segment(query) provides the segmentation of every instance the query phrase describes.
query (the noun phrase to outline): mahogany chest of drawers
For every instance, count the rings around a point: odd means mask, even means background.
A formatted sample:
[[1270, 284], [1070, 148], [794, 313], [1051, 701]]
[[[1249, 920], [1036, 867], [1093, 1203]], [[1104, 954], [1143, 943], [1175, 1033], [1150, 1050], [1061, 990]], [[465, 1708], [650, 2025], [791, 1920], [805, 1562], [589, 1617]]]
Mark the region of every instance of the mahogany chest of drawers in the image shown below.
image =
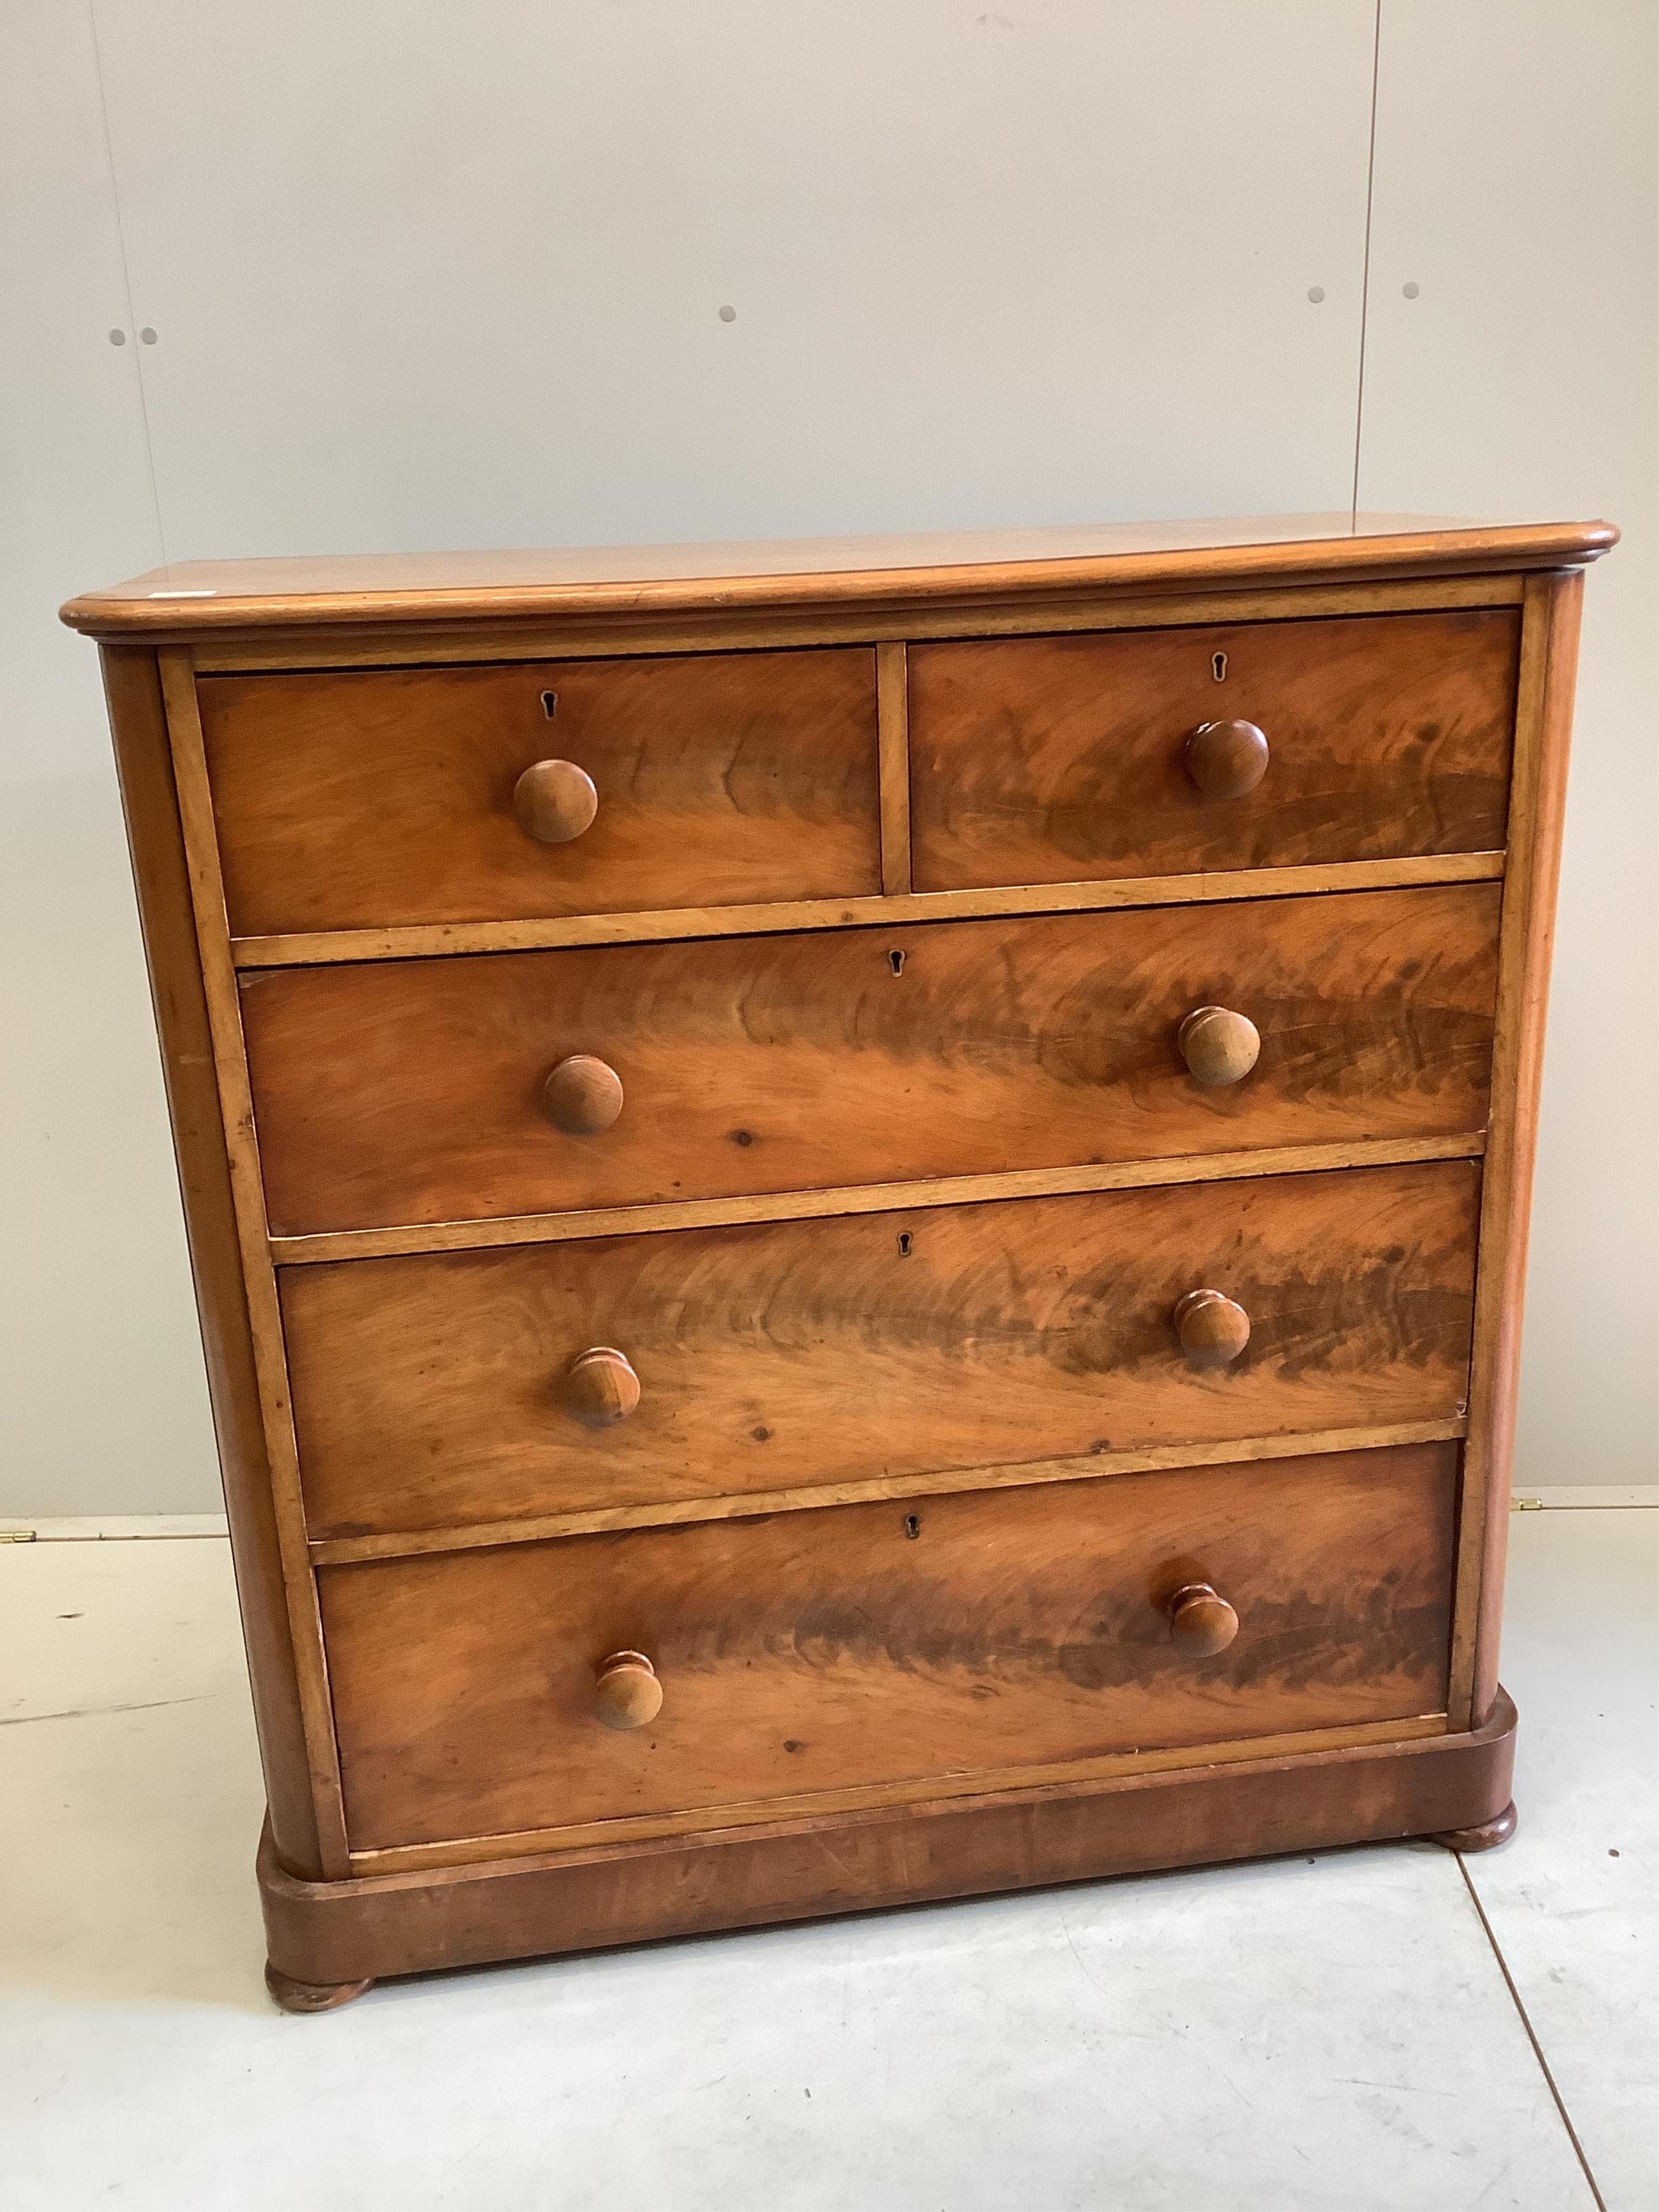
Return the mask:
[[1615, 535], [1602, 524], [1493, 528], [1347, 517], [994, 537], [184, 567], [73, 601], [64, 618], [100, 639], [169, 1088], [270, 1802], [258, 1869], [278, 2001], [314, 2010], [387, 1974], [1113, 1873], [1418, 1833], [1490, 1842], [1508, 1832], [1514, 1715], [1495, 1673], [1528, 1197], [1582, 569]]

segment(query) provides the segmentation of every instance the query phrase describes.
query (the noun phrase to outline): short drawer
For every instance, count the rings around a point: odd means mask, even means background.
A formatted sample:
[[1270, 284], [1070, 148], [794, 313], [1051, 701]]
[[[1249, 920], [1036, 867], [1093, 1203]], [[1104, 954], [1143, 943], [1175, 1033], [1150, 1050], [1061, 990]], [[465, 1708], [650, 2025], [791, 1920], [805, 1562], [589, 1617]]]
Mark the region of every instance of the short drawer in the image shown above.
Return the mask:
[[879, 891], [880, 881], [874, 653], [857, 648], [203, 678], [198, 691], [231, 930], [241, 936], [705, 906]]
[[[781, 1490], [963, 1468], [1454, 1419], [1466, 1409], [1480, 1170], [1460, 1161], [287, 1268], [282, 1271], [283, 1306], [307, 1522], [319, 1537], [439, 1529], [542, 1514]], [[1182, 1300], [1218, 1291], [1243, 1316], [1247, 1341], [1182, 1341], [1205, 1318]]]
[[[1495, 609], [918, 645], [908, 654], [914, 884], [921, 890], [1138, 877], [1492, 850], [1504, 846], [1518, 653], [1518, 613]], [[1195, 732], [1233, 721], [1252, 725], [1266, 740], [1265, 760], [1256, 742]]]
[[[1061, 1762], [1434, 1715], [1445, 1707], [1456, 1449], [1437, 1445], [870, 1504], [323, 1570], [319, 1582], [350, 1841], [360, 1850], [778, 1801], [874, 1785], [928, 1787]], [[603, 1723], [599, 1675], [622, 1653], [641, 1654], [661, 1690], [660, 1711], [631, 1729]]]
[[[1494, 1001], [1498, 885], [1481, 884], [1139, 911], [264, 971], [243, 978], [243, 1009], [270, 1220], [281, 1235], [1370, 1139], [1431, 1139], [1485, 1127]], [[1182, 1057], [1185, 1018], [1209, 1005], [1243, 1014], [1260, 1033], [1260, 1058], [1238, 1080], [1206, 1088]], [[592, 1094], [566, 1096], [568, 1061], [604, 1073]]]

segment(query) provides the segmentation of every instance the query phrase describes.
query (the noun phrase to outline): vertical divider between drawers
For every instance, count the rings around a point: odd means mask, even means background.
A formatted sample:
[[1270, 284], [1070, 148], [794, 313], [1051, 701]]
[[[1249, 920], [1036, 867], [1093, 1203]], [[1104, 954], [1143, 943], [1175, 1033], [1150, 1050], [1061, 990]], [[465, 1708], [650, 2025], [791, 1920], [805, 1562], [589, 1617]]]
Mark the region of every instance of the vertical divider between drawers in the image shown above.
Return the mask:
[[912, 889], [907, 645], [902, 642], [878, 645], [876, 650], [882, 890], [885, 896], [908, 895]]

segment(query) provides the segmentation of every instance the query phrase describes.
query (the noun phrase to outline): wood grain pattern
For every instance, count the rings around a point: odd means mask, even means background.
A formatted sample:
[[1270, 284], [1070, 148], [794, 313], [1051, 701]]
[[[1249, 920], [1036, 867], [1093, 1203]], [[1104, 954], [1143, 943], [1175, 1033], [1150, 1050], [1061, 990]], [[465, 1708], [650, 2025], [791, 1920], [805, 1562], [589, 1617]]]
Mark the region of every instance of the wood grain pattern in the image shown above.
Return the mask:
[[113, 645], [102, 648], [104, 681], [161, 1055], [240, 1599], [274, 1848], [289, 1869], [312, 1876], [323, 1871], [280, 1530], [251, 1330], [231, 1175], [190, 891], [189, 874], [155, 657], [143, 647]]
[[[1497, 893], [1485, 884], [1304, 901], [672, 945], [632, 946], [245, 975], [243, 1003], [271, 1228], [283, 1235], [1310, 1143], [1450, 1134], [1484, 1127], [1495, 970]], [[592, 1139], [552, 1131], [538, 1103], [547, 1071], [569, 1053], [599, 1054], [618, 1073], [629, 1103], [613, 1128]], [[1251, 1078], [1219, 1092], [1196, 1085], [1176, 1048], [1182, 1018], [1212, 1000], [1249, 1012], [1263, 1036]]]
[[157, 658], [195, 938], [197, 964], [204, 997], [236, 1237], [283, 1577], [322, 1873], [343, 1875], [347, 1859], [337, 1761], [315, 1582], [307, 1550], [287, 1372], [234, 965], [231, 957], [194, 685], [185, 654], [167, 647]]
[[1495, 1150], [1481, 1228], [1470, 1443], [1466, 1454], [1454, 1646], [1453, 1703], [1461, 1725], [1489, 1711], [1498, 1693], [1498, 1663], [1533, 1173], [1578, 640], [1582, 579], [1571, 577], [1529, 581], [1526, 605], [1514, 807], [1520, 866], [1504, 890], [1495, 1065], [1499, 1080], [1493, 1131]]
[[613, 607], [597, 612], [425, 618], [404, 625], [368, 620], [295, 629], [232, 629], [194, 634], [189, 646], [198, 675], [347, 666], [387, 667], [661, 653], [899, 643], [963, 636], [1027, 635], [1196, 623], [1423, 611], [1451, 606], [1520, 606], [1526, 578], [1486, 568], [1420, 577], [1391, 564], [1387, 573], [1366, 572], [1361, 580], [1341, 580], [1341, 573], [1229, 584], [1219, 576], [1193, 586], [1157, 578], [1127, 589], [1073, 579], [1033, 592], [1010, 573], [998, 589], [933, 594], [925, 599], [839, 599], [822, 605], [752, 602], [723, 611]]
[[877, 647], [883, 892], [889, 896], [906, 896], [911, 891], [907, 649], [902, 642]]
[[1401, 860], [1055, 885], [807, 901], [542, 920], [244, 937], [233, 942], [238, 965], [246, 969], [346, 963], [358, 961], [717, 937], [1044, 913], [1094, 911], [1501, 879], [1505, 855], [1494, 852]]
[[986, 1489], [1083, 1480], [1170, 1468], [1252, 1462], [1462, 1439], [1468, 1431], [1466, 1414], [1441, 1419], [1256, 1437], [1230, 1437], [1218, 1443], [1192, 1443], [1092, 1453], [1085, 1459], [1037, 1459], [903, 1474], [879, 1474], [842, 1483], [588, 1509], [420, 1530], [401, 1529], [368, 1535], [315, 1538], [308, 1546], [313, 1565], [340, 1565], [649, 1527], [659, 1527]]
[[[1504, 842], [1519, 623], [1510, 611], [1480, 611], [919, 645], [909, 653], [914, 879], [919, 890], [1376, 858], [1496, 848]], [[1193, 780], [1186, 749], [1195, 729], [1223, 714], [1259, 725], [1270, 746], [1270, 765], [1256, 787], [1236, 798], [1209, 797]]]
[[[379, 1973], [1388, 1834], [1496, 1834], [1506, 1823], [1514, 1718], [1494, 1672], [1535, 1099], [1581, 567], [1615, 540], [1606, 525], [1456, 526], [1346, 515], [1141, 530], [172, 569], [73, 605], [68, 620], [112, 639], [108, 683], [179, 1152], [273, 1817], [259, 1876], [283, 2001], [332, 2002]], [[526, 836], [512, 794], [531, 762], [571, 759], [569, 701], [661, 705], [668, 684], [728, 756], [678, 810], [658, 803], [674, 753], [611, 730], [627, 784], [525, 793]], [[443, 704], [489, 690], [538, 710], [523, 757], [478, 805], [534, 868], [565, 869], [571, 902], [468, 896], [495, 827], [447, 878], [447, 805], [500, 734]], [[781, 808], [757, 799], [728, 708], [767, 662], [778, 698], [833, 662], [850, 671], [827, 752], [781, 711], [770, 744]], [[1181, 1061], [1180, 1023], [1199, 1005], [1236, 1010], [1261, 1032], [1261, 1063], [1206, 1092]], [[581, 1053], [614, 1066], [617, 1121], [573, 1138], [544, 1109], [550, 1070]], [[222, 871], [214, 808], [253, 823], [250, 882], [276, 918], [246, 921], [231, 826]], [[643, 830], [596, 890], [568, 877], [635, 803]], [[1194, 1289], [1229, 1327], [1183, 1358], [1174, 1316]], [[364, 744], [356, 700], [422, 702]], [[933, 888], [922, 848], [939, 834], [969, 854]], [[951, 744], [929, 764], [927, 670], [942, 702]], [[1095, 677], [1135, 666], [1135, 706]]]
[[[1456, 1417], [1465, 1409], [1480, 1170], [1461, 1162], [1237, 1182], [283, 1270], [282, 1286], [306, 1500], [313, 1537], [425, 1529], [686, 1498], [715, 1498], [955, 1468]], [[1249, 1310], [1249, 1346], [1224, 1372], [1200, 1370], [1184, 1352], [1176, 1313], [1186, 1292], [1218, 1283]], [[640, 1397], [626, 1419], [598, 1430], [573, 1417], [564, 1402], [570, 1362], [596, 1345], [617, 1349], [639, 1375]]]
[[[885, 1504], [325, 1571], [321, 1577], [351, 1838], [356, 1849], [760, 1798], [1060, 1758], [1417, 1715], [1443, 1703], [1456, 1449], [1428, 1446], [1340, 1461], [1281, 1462], [1243, 1480], [1214, 1469], [933, 1500], [919, 1517]], [[647, 1656], [665, 1689], [659, 1723], [620, 1735], [593, 1719], [593, 1668], [623, 1648]], [[1164, 1607], [1176, 1589], [1200, 1579], [1227, 1590], [1242, 1625], [1225, 1652], [1197, 1662], [1176, 1650]]]
[[569, 1850], [403, 1871], [366, 1871], [343, 1883], [304, 1883], [285, 1875], [264, 1842], [258, 1870], [271, 1960], [316, 1984], [757, 1924], [1121, 1874], [1433, 1833], [1489, 1820], [1510, 1798], [1516, 1718], [1513, 1705], [1503, 1696], [1481, 1731], [1408, 1737], [1406, 1726], [1384, 1741], [1264, 1752], [1262, 1757], [904, 1803], [856, 1815], [841, 1812], [639, 1844], [592, 1838]]
[[[799, 653], [755, 653], [204, 679], [198, 689], [231, 926], [237, 935], [465, 921], [876, 893], [881, 887], [874, 653], [869, 648]], [[574, 842], [550, 846], [526, 833], [514, 815], [514, 789], [526, 769], [554, 754], [583, 771], [598, 791], [598, 816]]]
[[1555, 567], [1595, 559], [1618, 536], [1605, 522], [1485, 526], [1443, 517], [1339, 514], [877, 537], [544, 550], [393, 554], [178, 563], [70, 601], [60, 612], [66, 623], [94, 635], [194, 635], [234, 629], [474, 619], [627, 610], [714, 610], [728, 618], [750, 604], [828, 605], [877, 595], [909, 604], [1018, 587], [1033, 594], [1067, 585], [1187, 586], [1218, 579], [1247, 581]]
[[497, 1218], [488, 1220], [273, 1238], [270, 1249], [276, 1267], [441, 1251], [480, 1249], [740, 1223], [886, 1212], [915, 1207], [1237, 1179], [1261, 1173], [1284, 1175], [1482, 1156], [1485, 1135], [1477, 1132], [1427, 1139], [1371, 1141], [1277, 1147], [1056, 1170], [1025, 1170], [1002, 1174], [829, 1188], [825, 1190]]
[[[1447, 1734], [1443, 1712], [1400, 1719], [1143, 1750], [998, 1768], [963, 1770], [927, 1780], [927, 1802], [1006, 1794], [1033, 1800], [1039, 1792], [1060, 1793], [1110, 1779], [1222, 1766], [1256, 1759], [1296, 1754], [1306, 1757], [1350, 1745], [1389, 1743], [1398, 1746]], [[597, 1843], [651, 1845], [666, 1839], [707, 1837], [712, 1831], [708, 1808], [674, 1813], [632, 1815], [354, 1852], [351, 1863], [354, 1875], [448, 1867], [459, 1869], [506, 1856], [580, 1852]], [[856, 1820], [885, 1809], [917, 1804], [917, 1784], [913, 1780], [854, 1785], [791, 1796], [787, 1801], [763, 1797], [720, 1806], [714, 1835], [766, 1830], [823, 1817]]]

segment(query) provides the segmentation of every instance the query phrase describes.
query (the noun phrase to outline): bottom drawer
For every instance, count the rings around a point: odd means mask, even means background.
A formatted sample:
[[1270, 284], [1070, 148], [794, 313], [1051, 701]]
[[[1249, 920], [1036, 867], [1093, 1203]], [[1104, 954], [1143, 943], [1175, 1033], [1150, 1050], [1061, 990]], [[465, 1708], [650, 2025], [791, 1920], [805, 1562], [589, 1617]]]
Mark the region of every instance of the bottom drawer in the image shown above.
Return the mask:
[[[1443, 1443], [883, 1502], [326, 1568], [319, 1577], [351, 1844], [363, 1850], [776, 1800], [865, 1785], [918, 1784], [1069, 1760], [1433, 1714], [1445, 1708], [1457, 1446]], [[597, 1671], [623, 1650], [646, 1655], [663, 1690], [656, 1717], [625, 1731], [600, 1721]], [[1192, 1641], [1176, 1641], [1168, 1607], [1179, 1591], [1208, 1583], [1237, 1615], [1232, 1640], [1206, 1655], [1195, 1631], [1226, 1627], [1215, 1605], [1186, 1617]]]

